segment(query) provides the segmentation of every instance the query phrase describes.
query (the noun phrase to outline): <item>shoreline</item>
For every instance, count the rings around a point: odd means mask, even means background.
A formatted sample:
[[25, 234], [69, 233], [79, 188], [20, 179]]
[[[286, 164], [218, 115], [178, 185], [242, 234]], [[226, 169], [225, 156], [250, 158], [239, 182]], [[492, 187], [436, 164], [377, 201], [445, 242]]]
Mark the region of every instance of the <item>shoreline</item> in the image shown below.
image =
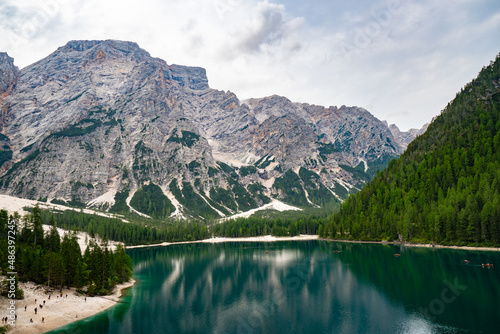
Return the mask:
[[157, 244], [125, 246], [125, 249], [167, 246], [184, 244], [205, 243], [237, 242], [266, 242], [289, 241], [314, 240], [320, 240], [334, 242], [369, 244], [387, 244], [411, 247], [433, 248], [466, 250], [481, 251], [500, 251], [500, 247], [488, 247], [466, 246], [452, 246], [433, 244], [422, 244], [404, 243], [393, 241], [366, 241], [346, 240], [342, 240], [319, 238], [319, 235], [308, 235], [300, 234], [302, 235], [291, 237], [277, 237], [269, 235], [253, 237], [239, 237], [235, 238], [225, 237], [216, 237], [193, 241], [169, 242], [165, 242]]
[[[112, 295], [91, 297], [83, 295], [77, 292], [75, 288], [65, 289], [62, 290], [62, 297], [58, 296], [59, 290], [53, 289], [46, 289], [46, 287], [30, 282], [19, 283], [20, 287], [24, 290], [24, 299], [20, 300], [16, 300], [16, 309], [17, 319], [14, 326], [10, 326], [9, 334], [36, 334], [48, 332], [69, 324], [97, 314], [115, 305], [119, 300], [123, 294], [123, 290], [132, 287], [136, 281], [132, 278], [130, 281], [117, 285], [114, 289]], [[3, 297], [0, 300], [2, 316], [11, 300]], [[36, 306], [38, 313], [33, 312]], [[31, 318], [34, 322], [29, 322]], [[43, 316], [44, 322], [41, 321]]]
[[191, 241], [169, 242], [165, 242], [157, 244], [143, 245], [139, 245], [125, 246], [125, 249], [130, 249], [151, 247], [155, 247], [175, 245], [185, 244], [206, 243], [238, 242], [265, 242], [288, 241], [315, 240], [319, 240], [319, 235], [302, 235], [291, 237], [277, 237], [269, 235], [265, 235], [267, 236], [247, 237], [230, 238], [228, 237], [215, 237], [206, 239]]
[[397, 245], [409, 247], [433, 248], [446, 249], [468, 250], [477, 251], [500, 251], [500, 247], [488, 247], [466, 246], [440, 245], [438, 244], [425, 244], [405, 243], [394, 241], [366, 241], [346, 240], [328, 239], [322, 238], [318, 238], [318, 240], [337, 242], [350, 243], [357, 243], [389, 245]]
[[423, 244], [401, 244], [402, 246], [415, 247], [431, 248], [450, 249], [466, 250], [483, 251], [500, 251], [500, 248], [494, 247], [486, 247], [466, 246], [449, 246], [443, 245]]

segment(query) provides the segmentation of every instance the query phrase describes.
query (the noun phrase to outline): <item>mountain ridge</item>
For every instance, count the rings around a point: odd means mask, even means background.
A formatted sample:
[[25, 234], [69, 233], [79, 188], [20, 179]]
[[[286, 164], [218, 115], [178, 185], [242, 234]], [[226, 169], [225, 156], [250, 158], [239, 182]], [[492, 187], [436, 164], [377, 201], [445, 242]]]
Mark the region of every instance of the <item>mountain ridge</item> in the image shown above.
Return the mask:
[[273, 198], [281, 200], [287, 197], [289, 205], [322, 206], [344, 200], [348, 193], [358, 189], [392, 158], [402, 153], [403, 147], [394, 137], [389, 128], [361, 107], [325, 107], [293, 102], [284, 97], [276, 96], [240, 101], [235, 94], [210, 88], [205, 68], [169, 65], [163, 60], [153, 57], [135, 43], [111, 40], [99, 41], [70, 41], [45, 58], [19, 71], [14, 67], [12, 59], [5, 54], [0, 70], [10, 74], [2, 83], [2, 144], [0, 171], [0, 192], [28, 198], [63, 201], [81, 205], [105, 198], [101, 209], [123, 210], [129, 207], [137, 191], [150, 184], [157, 185], [176, 211], [165, 210], [165, 217], [175, 214], [196, 217], [212, 217], [225, 216], [262, 206]]

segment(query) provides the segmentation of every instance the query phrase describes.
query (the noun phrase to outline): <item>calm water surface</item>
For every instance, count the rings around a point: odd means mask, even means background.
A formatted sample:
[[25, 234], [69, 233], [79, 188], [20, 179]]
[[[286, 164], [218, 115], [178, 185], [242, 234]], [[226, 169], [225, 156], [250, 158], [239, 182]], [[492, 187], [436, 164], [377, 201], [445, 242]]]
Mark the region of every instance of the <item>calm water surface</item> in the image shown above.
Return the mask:
[[[288, 333], [500, 333], [500, 254], [496, 252], [482, 252], [404, 247], [393, 245], [339, 243], [323, 241], [301, 241], [296, 242], [193, 244], [127, 250], [134, 262], [134, 274], [138, 282], [116, 306], [95, 316], [64, 327], [52, 333]], [[498, 267], [491, 269], [482, 268], [481, 263], [495, 263]]]

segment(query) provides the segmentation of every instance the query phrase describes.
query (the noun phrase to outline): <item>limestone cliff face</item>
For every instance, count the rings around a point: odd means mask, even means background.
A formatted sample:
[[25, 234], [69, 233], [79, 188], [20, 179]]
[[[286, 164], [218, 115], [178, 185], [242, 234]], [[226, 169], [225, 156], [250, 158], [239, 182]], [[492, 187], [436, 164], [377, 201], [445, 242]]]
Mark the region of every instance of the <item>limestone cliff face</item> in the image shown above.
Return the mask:
[[17, 80], [19, 74], [19, 70], [14, 64], [13, 58], [9, 57], [7, 53], [0, 52], [0, 131], [2, 131], [5, 120], [5, 116], [8, 110], [9, 106], [4, 100], [13, 89]]
[[18, 67], [14, 66], [14, 62], [13, 58], [9, 57], [7, 53], [3, 52], [0, 52], [0, 94], [6, 93], [12, 89], [19, 74]]
[[[274, 96], [241, 102], [234, 93], [210, 89], [204, 68], [168, 65], [165, 61], [152, 57], [135, 43], [107, 40], [103, 41], [71, 41], [47, 57], [19, 71], [7, 55], [0, 52], [1, 133], [0, 141], [0, 192], [28, 198], [56, 200], [117, 210], [124, 201], [129, 202], [139, 188], [147, 184], [157, 184], [175, 207], [175, 213], [197, 217], [216, 217], [250, 209], [268, 202], [272, 196], [297, 205], [320, 205], [345, 198], [349, 192], [358, 189], [370, 178], [371, 172], [402, 152], [403, 146], [394, 137], [388, 127], [363, 109], [354, 107], [324, 107], [293, 103], [284, 97]], [[293, 196], [287, 192], [290, 184], [300, 191]]]

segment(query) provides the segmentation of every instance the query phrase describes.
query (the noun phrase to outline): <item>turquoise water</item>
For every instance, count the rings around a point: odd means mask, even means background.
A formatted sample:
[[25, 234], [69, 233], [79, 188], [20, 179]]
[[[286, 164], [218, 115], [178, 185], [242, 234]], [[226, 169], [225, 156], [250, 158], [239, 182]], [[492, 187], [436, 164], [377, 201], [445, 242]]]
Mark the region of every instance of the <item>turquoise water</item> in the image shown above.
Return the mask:
[[116, 306], [95, 316], [64, 327], [52, 333], [301, 333], [498, 333], [500, 322], [500, 267], [489, 269], [481, 267], [481, 263], [494, 263], [500, 266], [500, 254], [496, 252], [484, 252], [406, 247], [392, 245], [339, 243], [324, 241], [301, 241], [297, 242], [192, 244], [127, 250], [134, 262], [134, 273], [138, 282]]

